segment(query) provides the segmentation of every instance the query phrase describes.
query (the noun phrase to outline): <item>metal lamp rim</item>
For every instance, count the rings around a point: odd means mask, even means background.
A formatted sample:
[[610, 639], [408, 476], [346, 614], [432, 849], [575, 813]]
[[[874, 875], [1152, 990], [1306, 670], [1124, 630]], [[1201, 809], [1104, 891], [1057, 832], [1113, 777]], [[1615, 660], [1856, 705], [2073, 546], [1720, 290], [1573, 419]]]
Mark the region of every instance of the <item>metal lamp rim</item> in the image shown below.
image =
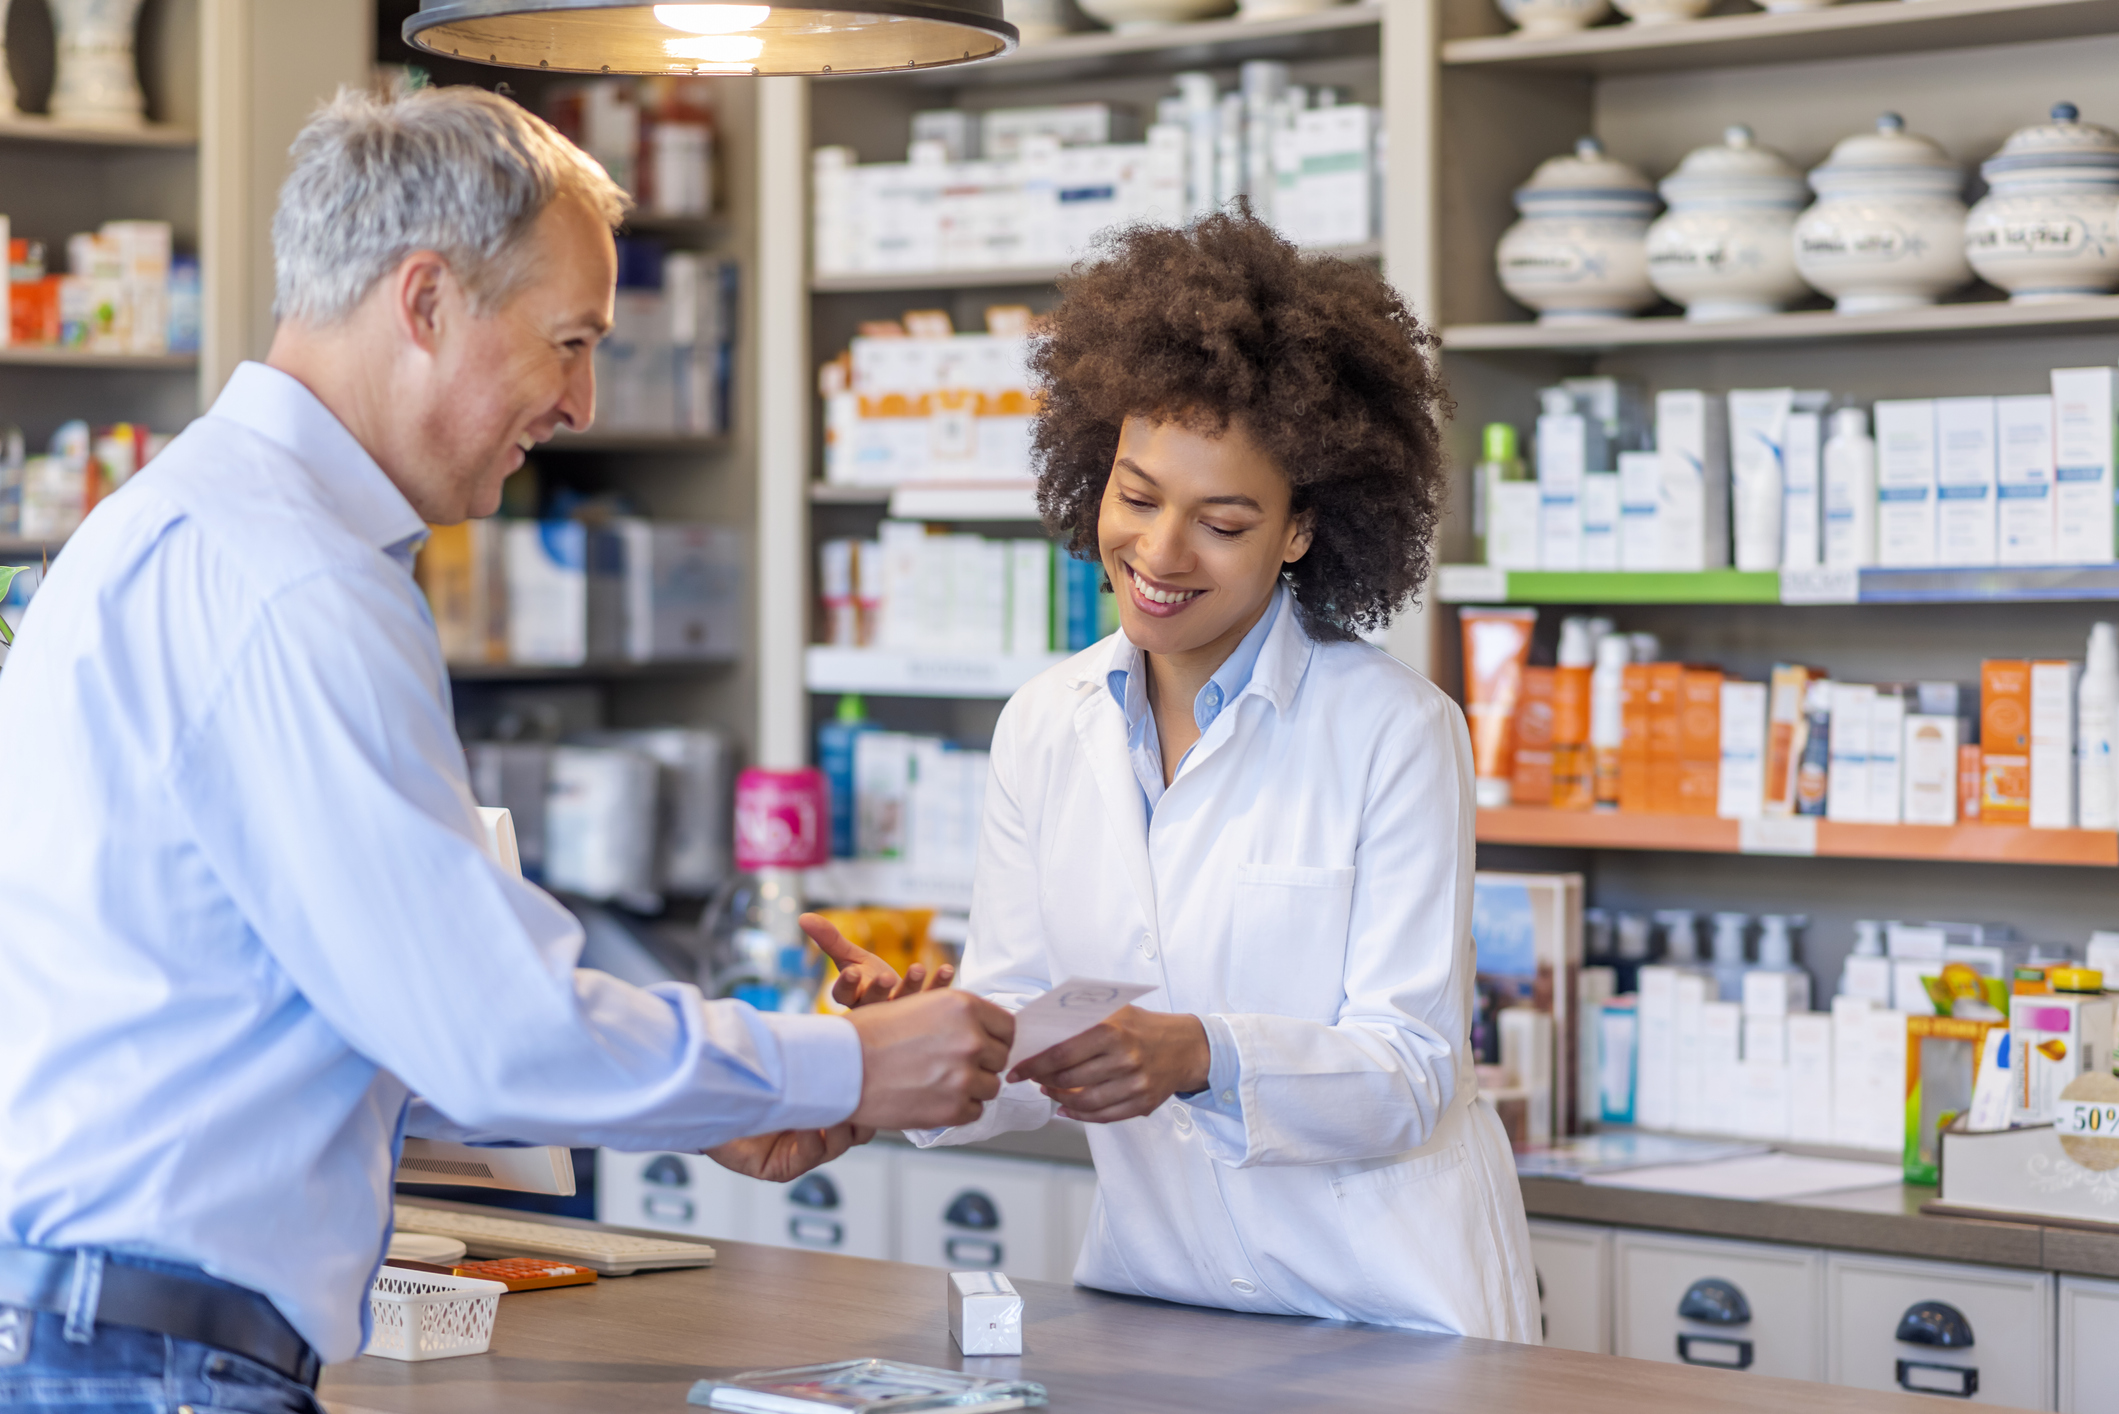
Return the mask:
[[[999, 38], [1004, 43], [1001, 51], [971, 60], [954, 59], [907, 65], [833, 67], [823, 74], [849, 76], [931, 69], [1001, 57], [1019, 48], [1020, 30], [1002, 17], [1000, 0], [767, 0], [776, 9], [873, 14], [960, 26]], [[421, 8], [403, 22], [402, 36], [409, 45], [440, 57], [465, 58], [422, 41], [421, 32], [443, 25], [501, 16], [643, 8], [654, 0], [443, 0], [439, 4], [421, 0]], [[591, 74], [633, 72], [607, 69], [554, 67], [545, 71]], [[719, 70], [714, 76], [736, 76]], [[530, 67], [503, 63], [499, 67]]]

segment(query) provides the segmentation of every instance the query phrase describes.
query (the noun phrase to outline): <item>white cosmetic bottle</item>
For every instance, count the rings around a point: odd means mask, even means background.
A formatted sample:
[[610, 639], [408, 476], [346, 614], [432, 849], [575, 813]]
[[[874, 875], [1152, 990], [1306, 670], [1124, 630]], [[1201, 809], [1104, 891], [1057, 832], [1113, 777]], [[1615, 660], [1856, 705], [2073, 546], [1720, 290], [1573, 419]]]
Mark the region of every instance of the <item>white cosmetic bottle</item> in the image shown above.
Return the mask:
[[2078, 686], [2078, 820], [2082, 829], [2112, 830], [2119, 827], [2119, 757], [2114, 756], [2119, 734], [2119, 675], [2119, 631], [2109, 622], [2094, 623], [2088, 643], [2087, 661]]
[[1823, 449], [1823, 563], [1829, 567], [1864, 567], [1877, 563], [1876, 509], [1877, 501], [1877, 450], [1869, 433], [1867, 413], [1859, 407], [1845, 407], [1831, 413], [1830, 434]]

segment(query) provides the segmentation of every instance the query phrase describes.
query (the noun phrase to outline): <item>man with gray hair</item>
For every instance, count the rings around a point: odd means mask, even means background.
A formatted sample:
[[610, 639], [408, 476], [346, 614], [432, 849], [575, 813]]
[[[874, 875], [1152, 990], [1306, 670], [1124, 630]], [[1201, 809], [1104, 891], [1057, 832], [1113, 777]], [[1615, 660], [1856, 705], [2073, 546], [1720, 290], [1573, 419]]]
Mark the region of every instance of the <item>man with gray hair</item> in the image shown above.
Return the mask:
[[876, 1128], [961, 1124], [997, 1092], [1013, 1019], [972, 996], [937, 990], [841, 1017], [767, 1015], [672, 984], [642, 990], [576, 967], [583, 934], [565, 909], [490, 859], [468, 786], [435, 629], [409, 571], [425, 525], [491, 514], [529, 448], [593, 417], [592, 351], [610, 322], [621, 193], [599, 168], [537, 119], [491, 94], [451, 88], [390, 101], [342, 94], [302, 132], [274, 224], [280, 324], [266, 363], [241, 365], [209, 412], [84, 524], [37, 595], [0, 682], [10, 834], [0, 867], [0, 1405], [12, 1408], [311, 1410], [318, 1362], [351, 1358], [366, 1336], [366, 1292], [388, 1239], [394, 1149], [403, 1134], [708, 1152], [739, 1172], [785, 1180]]

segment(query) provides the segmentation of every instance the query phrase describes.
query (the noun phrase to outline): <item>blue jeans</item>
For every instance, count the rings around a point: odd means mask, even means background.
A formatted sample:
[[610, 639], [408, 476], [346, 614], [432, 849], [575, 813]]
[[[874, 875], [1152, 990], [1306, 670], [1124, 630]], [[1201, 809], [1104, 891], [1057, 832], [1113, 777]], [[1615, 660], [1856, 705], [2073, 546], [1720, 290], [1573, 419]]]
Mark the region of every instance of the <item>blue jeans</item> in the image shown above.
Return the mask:
[[[68, 1339], [65, 1315], [0, 1306], [0, 1414], [34, 1411], [96, 1411], [105, 1414], [322, 1414], [310, 1389], [255, 1361], [211, 1346], [131, 1327], [98, 1323]], [[128, 1258], [137, 1265], [159, 1267], [165, 1264]]]

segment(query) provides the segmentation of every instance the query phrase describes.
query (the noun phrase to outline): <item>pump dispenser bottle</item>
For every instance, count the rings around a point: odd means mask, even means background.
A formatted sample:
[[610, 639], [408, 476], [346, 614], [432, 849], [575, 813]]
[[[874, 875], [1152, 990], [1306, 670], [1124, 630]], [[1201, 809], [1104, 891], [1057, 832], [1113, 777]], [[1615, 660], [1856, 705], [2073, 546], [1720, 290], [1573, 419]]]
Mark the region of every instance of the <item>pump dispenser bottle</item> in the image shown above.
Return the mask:
[[1891, 962], [1886, 955], [1884, 922], [1878, 920], [1860, 919], [1855, 921], [1856, 941], [1845, 962], [1838, 987], [1838, 995], [1863, 999], [1888, 1008], [1891, 1000]]
[[2115, 761], [2115, 736], [2119, 736], [2119, 633], [2110, 622], [2094, 623], [2088, 642], [2087, 661], [2078, 686], [2078, 824], [2084, 830], [2111, 830], [2119, 826], [2119, 761]]
[[1628, 637], [1610, 632], [1596, 641], [1596, 660], [1591, 679], [1590, 739], [1593, 759], [1595, 807], [1600, 810], [1618, 809], [1623, 731], [1624, 673], [1631, 658], [1632, 646]]
[[1585, 617], [1570, 616], [1562, 621], [1553, 685], [1552, 806], [1559, 809], [1589, 810], [1595, 801], [1595, 771], [1591, 746], [1591, 702], [1595, 636], [1595, 622]]
[[1659, 910], [1654, 915], [1655, 922], [1665, 930], [1664, 962], [1681, 967], [1695, 967], [1700, 961], [1696, 914], [1689, 910]]
[[1867, 413], [1859, 407], [1844, 407], [1832, 412], [1829, 435], [1822, 452], [1823, 490], [1823, 563], [1828, 567], [1861, 567], [1877, 563], [1876, 513], [1877, 483], [1877, 448], [1869, 434]]
[[1743, 977], [1746, 970], [1745, 937], [1750, 921], [1750, 915], [1739, 912], [1718, 912], [1713, 914], [1712, 967], [1718, 999], [1725, 1001], [1741, 1001], [1743, 993]]

